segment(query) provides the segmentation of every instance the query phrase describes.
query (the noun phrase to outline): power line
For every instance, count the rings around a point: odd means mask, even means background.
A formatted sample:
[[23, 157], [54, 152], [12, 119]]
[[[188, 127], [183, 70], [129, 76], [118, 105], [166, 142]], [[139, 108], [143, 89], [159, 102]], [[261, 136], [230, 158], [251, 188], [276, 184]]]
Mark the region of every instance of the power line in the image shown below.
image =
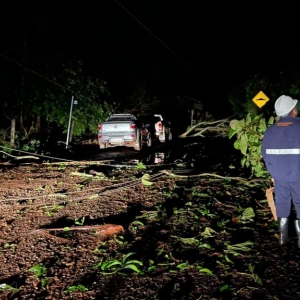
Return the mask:
[[56, 82], [55, 81], [48, 78], [33, 70], [24, 65], [13, 59], [7, 56], [0, 52], [0, 56], [1, 56], [6, 59], [16, 64], [21, 67], [25, 70], [34, 74], [44, 79], [45, 80], [49, 81], [50, 83], [54, 84], [63, 89], [72, 93], [73, 94], [75, 94], [75, 92], [71, 90]]
[[116, 0], [114, 1], [123, 9], [135, 20], [146, 30], [156, 39], [167, 49], [174, 55], [190, 68], [195, 72], [199, 72], [194, 68], [187, 62], [174, 51], [168, 46], [160, 39], [149, 29], [140, 21], [130, 12], [121, 4]]

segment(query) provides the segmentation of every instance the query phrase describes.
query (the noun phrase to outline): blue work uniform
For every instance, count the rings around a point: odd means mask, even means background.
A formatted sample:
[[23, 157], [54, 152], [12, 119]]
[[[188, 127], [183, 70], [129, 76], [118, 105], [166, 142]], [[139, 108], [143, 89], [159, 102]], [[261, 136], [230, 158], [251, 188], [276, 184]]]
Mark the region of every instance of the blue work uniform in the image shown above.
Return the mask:
[[261, 153], [268, 171], [274, 180], [275, 186], [275, 193], [276, 213], [279, 218], [288, 218], [290, 214], [292, 201], [294, 203], [297, 214], [297, 218], [300, 219], [300, 118], [288, 116], [289, 117], [282, 117], [274, 124], [267, 129], [264, 135], [262, 143]]

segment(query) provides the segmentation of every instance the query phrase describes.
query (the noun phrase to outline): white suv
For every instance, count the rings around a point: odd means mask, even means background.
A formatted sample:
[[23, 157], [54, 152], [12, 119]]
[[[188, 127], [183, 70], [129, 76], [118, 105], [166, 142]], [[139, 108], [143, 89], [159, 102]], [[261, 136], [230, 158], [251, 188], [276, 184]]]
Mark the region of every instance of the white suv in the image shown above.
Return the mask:
[[158, 139], [160, 143], [164, 143], [172, 140], [172, 134], [170, 126], [170, 122], [166, 121], [164, 121], [162, 116], [158, 114], [152, 114], [154, 115], [150, 115], [142, 117], [141, 116], [141, 120], [145, 125], [151, 133], [152, 137], [152, 139]]

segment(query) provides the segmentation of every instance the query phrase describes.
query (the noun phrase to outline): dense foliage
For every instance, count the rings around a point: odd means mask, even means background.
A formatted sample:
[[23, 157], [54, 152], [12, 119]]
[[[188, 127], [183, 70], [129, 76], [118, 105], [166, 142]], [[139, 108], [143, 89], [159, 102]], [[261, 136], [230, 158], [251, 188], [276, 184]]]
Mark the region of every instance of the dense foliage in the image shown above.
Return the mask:
[[269, 175], [266, 169], [262, 160], [261, 153], [261, 143], [264, 133], [269, 125], [273, 124], [274, 120], [272, 115], [267, 122], [261, 115], [253, 115], [249, 113], [244, 119], [238, 120], [231, 120], [230, 125], [229, 138], [236, 137], [234, 144], [235, 149], [240, 150], [243, 155], [241, 162], [242, 167], [246, 167], [251, 169], [253, 175], [259, 177], [268, 177]]
[[[256, 75], [246, 81], [242, 86], [236, 87], [229, 97], [229, 101], [232, 106], [236, 118], [230, 122], [230, 129], [228, 135], [229, 138], [235, 137], [234, 147], [242, 152], [243, 157], [240, 164], [244, 167], [250, 168], [253, 176], [262, 177], [267, 177], [269, 176], [264, 165], [260, 152], [263, 135], [268, 126], [274, 123], [274, 104], [277, 98], [283, 94], [288, 95], [299, 100], [300, 92], [299, 70], [289, 66], [286, 70], [275, 73], [268, 76], [264, 75]], [[260, 108], [253, 102], [253, 99], [259, 91], [263, 91], [267, 96], [269, 100], [266, 104]], [[298, 101], [298, 111], [300, 108], [300, 104]]]

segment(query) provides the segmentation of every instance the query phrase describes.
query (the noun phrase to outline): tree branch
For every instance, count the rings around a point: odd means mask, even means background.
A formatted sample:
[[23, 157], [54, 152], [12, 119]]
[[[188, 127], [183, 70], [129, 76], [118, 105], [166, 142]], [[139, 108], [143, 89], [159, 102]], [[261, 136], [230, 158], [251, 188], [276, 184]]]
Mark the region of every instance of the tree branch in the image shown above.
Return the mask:
[[[182, 133], [179, 137], [182, 138], [188, 137], [203, 136], [203, 133], [210, 131], [211, 132], [216, 132], [223, 136], [227, 134], [229, 130], [229, 124], [231, 120], [230, 117], [229, 118], [213, 121], [203, 121], [196, 124], [188, 128], [186, 132]], [[190, 134], [190, 133], [194, 131], [196, 133]]]

